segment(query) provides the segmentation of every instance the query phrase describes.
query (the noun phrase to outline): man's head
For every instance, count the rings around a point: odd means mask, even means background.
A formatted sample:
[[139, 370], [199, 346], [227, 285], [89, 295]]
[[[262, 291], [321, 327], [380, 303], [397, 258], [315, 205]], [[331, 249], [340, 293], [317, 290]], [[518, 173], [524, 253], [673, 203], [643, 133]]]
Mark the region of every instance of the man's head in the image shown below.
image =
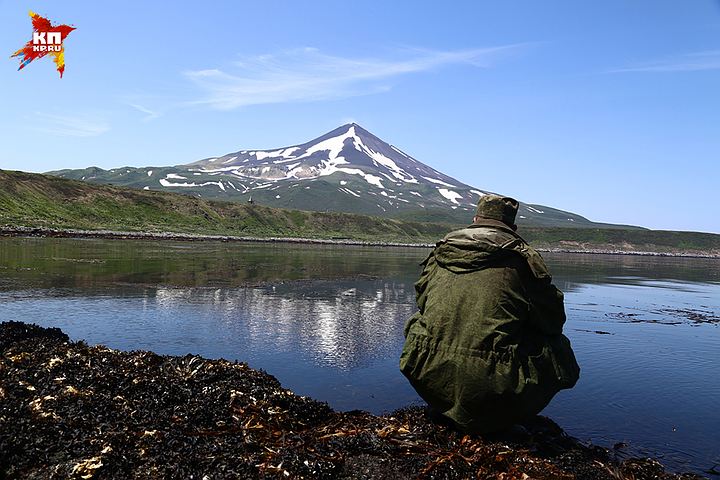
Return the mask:
[[481, 219], [490, 219], [503, 222], [514, 230], [516, 229], [515, 220], [519, 205], [518, 201], [509, 197], [505, 197], [493, 194], [486, 194], [480, 197], [477, 207], [476, 215], [473, 220], [476, 224]]

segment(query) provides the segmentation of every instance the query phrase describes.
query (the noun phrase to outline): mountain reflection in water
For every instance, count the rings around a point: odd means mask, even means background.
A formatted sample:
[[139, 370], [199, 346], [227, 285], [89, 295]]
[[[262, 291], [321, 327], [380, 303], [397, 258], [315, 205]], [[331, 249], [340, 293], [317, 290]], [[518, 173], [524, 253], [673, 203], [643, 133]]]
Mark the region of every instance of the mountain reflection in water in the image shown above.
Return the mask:
[[[154, 302], [160, 311], [175, 312], [179, 305], [201, 305], [212, 312], [213, 319], [206, 318], [202, 321], [217, 321], [228, 337], [233, 339], [241, 348], [253, 345], [263, 345], [272, 350], [283, 352], [299, 349], [305, 359], [319, 365], [344, 371], [366, 365], [379, 355], [387, 355], [402, 334], [403, 323], [395, 320], [409, 317], [413, 312], [414, 291], [408, 292], [404, 283], [375, 280], [338, 281], [297, 281], [262, 287], [233, 289], [181, 288], [159, 288], [154, 293]], [[153, 302], [153, 297], [146, 297], [146, 301]]]

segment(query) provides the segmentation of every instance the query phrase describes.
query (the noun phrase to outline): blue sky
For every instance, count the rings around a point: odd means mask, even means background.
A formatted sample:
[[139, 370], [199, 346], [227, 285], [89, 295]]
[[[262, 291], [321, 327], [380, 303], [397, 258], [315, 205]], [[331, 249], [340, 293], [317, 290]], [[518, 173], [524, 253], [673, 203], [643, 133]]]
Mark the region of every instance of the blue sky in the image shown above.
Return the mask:
[[[715, 0], [556, 1], [434, 2], [427, 1], [305, 2], [279, 1], [176, 2], [0, 1], [0, 45], [6, 56], [0, 63], [0, 168], [40, 172], [63, 168], [176, 165], [243, 149], [266, 149], [302, 143], [352, 120], [427, 164], [473, 186], [581, 214], [596, 221], [642, 225], [650, 228], [719, 232], [720, 124], [720, 2]], [[66, 71], [61, 80], [49, 58], [35, 61], [21, 71], [10, 55], [32, 37], [28, 10], [77, 28], [66, 41]]]

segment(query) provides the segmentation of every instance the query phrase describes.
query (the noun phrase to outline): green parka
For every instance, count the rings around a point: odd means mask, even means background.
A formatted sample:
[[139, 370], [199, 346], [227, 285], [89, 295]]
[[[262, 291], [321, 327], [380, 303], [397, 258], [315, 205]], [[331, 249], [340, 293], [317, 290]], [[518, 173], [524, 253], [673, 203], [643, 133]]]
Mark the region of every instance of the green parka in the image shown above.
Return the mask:
[[568, 339], [561, 333], [565, 318], [562, 293], [551, 282], [551, 277], [541, 256], [510, 228], [496, 220], [481, 220], [481, 222], [451, 233], [439, 242], [423, 264], [424, 270], [415, 286], [419, 311], [407, 321], [404, 332], [406, 339], [400, 360], [400, 368], [422, 398], [464, 430], [486, 432], [500, 430], [541, 411], [559, 390], [572, 387], [579, 377], [579, 369]]

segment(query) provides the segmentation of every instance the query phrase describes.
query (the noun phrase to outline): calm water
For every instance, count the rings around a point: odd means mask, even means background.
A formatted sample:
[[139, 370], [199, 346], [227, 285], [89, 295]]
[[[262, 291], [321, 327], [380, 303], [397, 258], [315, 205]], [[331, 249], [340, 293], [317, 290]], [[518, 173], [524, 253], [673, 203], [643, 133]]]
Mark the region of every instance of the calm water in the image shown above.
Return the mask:
[[[296, 393], [328, 401], [336, 410], [363, 409], [378, 413], [421, 402], [397, 369], [404, 321], [415, 311], [413, 284], [427, 250], [290, 245], [0, 238], [0, 321], [20, 320], [60, 327], [73, 338], [126, 350], [148, 349], [165, 354], [194, 354], [240, 360], [271, 373]], [[545, 254], [557, 285], [566, 293], [567, 335], [571, 340], [583, 372], [575, 389], [561, 392], [544, 412], [575, 437], [608, 447], [624, 442], [620, 454], [659, 456], [671, 470], [708, 470], [720, 461], [720, 260]]]

